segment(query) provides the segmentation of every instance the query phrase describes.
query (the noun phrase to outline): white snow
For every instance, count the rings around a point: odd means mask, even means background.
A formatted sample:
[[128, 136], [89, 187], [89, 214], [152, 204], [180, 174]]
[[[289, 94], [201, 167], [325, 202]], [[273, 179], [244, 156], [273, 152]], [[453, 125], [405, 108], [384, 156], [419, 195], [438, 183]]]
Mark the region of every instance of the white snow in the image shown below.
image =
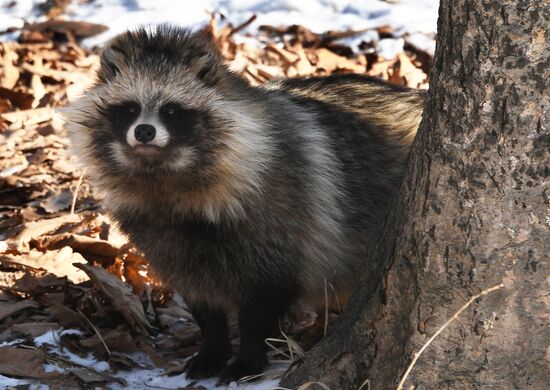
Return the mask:
[[16, 386], [22, 383], [21, 382], [21, 381], [17, 379], [6, 377], [2, 375], [0, 375], [0, 384], [6, 387], [12, 386]]
[[[217, 0], [191, 1], [154, 0], [98, 0], [90, 2], [72, 2], [65, 17], [71, 19], [103, 24], [109, 26], [109, 30], [83, 42], [90, 47], [101, 44], [118, 33], [142, 25], [169, 23], [194, 28], [201, 26], [209, 20], [211, 11], [219, 11], [235, 24], [242, 23], [254, 14], [258, 17], [243, 33], [257, 31], [257, 27], [265, 24], [278, 26], [294, 24], [301, 24], [316, 32], [331, 30], [356, 29], [364, 29], [385, 26], [391, 26], [399, 37], [405, 33], [414, 35], [419, 48], [432, 50], [432, 46], [422, 41], [418, 34], [425, 36], [427, 40], [432, 40], [436, 29], [438, 0], [400, 0], [396, 2], [373, 0]], [[0, 31], [10, 27], [21, 27], [24, 22], [40, 21], [33, 6], [44, 0], [18, 0], [15, 6], [7, 7], [13, 0], [0, 0]], [[382, 52], [383, 57], [391, 57], [400, 42], [384, 43], [382, 49], [388, 48], [389, 52]], [[378, 38], [371, 33], [363, 39], [374, 39]]]
[[425, 34], [419, 33], [413, 33], [407, 37], [407, 42], [419, 49], [429, 53], [433, 55], [435, 51], [435, 39], [431, 36]]
[[392, 38], [381, 39], [377, 44], [377, 48], [382, 57], [389, 59], [393, 58], [399, 53], [403, 51], [404, 42], [403, 38], [392, 39]]
[[17, 345], [23, 342], [25, 340], [21, 339], [17, 339], [7, 342], [1, 342], [0, 344], [0, 348], [2, 347], [13, 346]]
[[68, 329], [64, 330], [50, 330], [40, 336], [36, 337], [34, 340], [35, 345], [38, 347], [45, 345], [50, 345], [55, 346], [59, 344], [58, 340], [59, 340], [60, 336], [65, 335], [82, 335], [81, 331], [74, 329]]
[[[90, 367], [99, 372], [106, 371], [110, 369], [109, 363], [102, 361], [97, 361], [91, 352], [85, 357], [78, 356], [67, 349], [60, 348], [59, 341], [61, 336], [70, 334], [77, 335], [82, 335], [81, 331], [73, 329], [68, 329], [64, 330], [51, 330], [34, 339], [34, 344], [38, 347], [47, 345], [49, 349], [58, 355], [79, 365]], [[47, 364], [47, 369], [51, 371], [59, 371], [59, 367], [54, 364]]]
[[[197, 386], [203, 386], [208, 389], [223, 389], [215, 386], [216, 378], [206, 380], [194, 381], [186, 379], [184, 374], [172, 376], [162, 375], [163, 369], [155, 367], [147, 355], [142, 352], [137, 352], [129, 356], [142, 368], [136, 368], [130, 371], [120, 371], [110, 372], [111, 367], [108, 362], [98, 360], [90, 353], [84, 357], [79, 356], [60, 346], [59, 341], [61, 336], [69, 334], [82, 335], [81, 331], [75, 329], [51, 330], [34, 339], [35, 347], [45, 347], [49, 352], [81, 366], [89, 367], [99, 372], [104, 372], [125, 381], [126, 386], [115, 382], [107, 384], [103, 388], [114, 390], [130, 389], [143, 390], [157, 387], [165, 389], [176, 389], [188, 386], [193, 383]], [[231, 384], [226, 388], [237, 388], [241, 390], [269, 390], [278, 387], [278, 380], [269, 379], [254, 382], [241, 384], [237, 387], [236, 383]], [[30, 379], [19, 379], [11, 378], [0, 375], [0, 387], [23, 385], [30, 384], [32, 389], [47, 389], [49, 388]], [[49, 363], [44, 365], [45, 372], [66, 372], [65, 368], [61, 367], [54, 363]], [[287, 367], [286, 363], [282, 364], [273, 364], [265, 371], [269, 372], [278, 371]], [[16, 345], [25, 342], [21, 338], [8, 343], [2, 343], [0, 346]]]
[[[166, 389], [174, 389], [183, 388], [194, 383], [196, 387], [203, 386], [207, 389], [222, 389], [215, 386], [217, 378], [195, 381], [187, 379], [184, 373], [178, 375], [170, 376], [162, 375], [162, 369], [156, 368], [145, 354], [137, 353], [132, 355], [133, 359], [142, 361], [145, 366], [150, 368], [141, 368], [130, 371], [118, 371], [114, 376], [122, 379], [127, 383], [125, 386], [115, 383], [109, 384], [108, 388], [113, 390], [132, 389], [149, 389], [156, 386]], [[238, 384], [233, 383], [226, 387], [230, 388], [237, 388], [240, 390], [269, 390], [278, 387], [279, 380], [270, 379], [268, 380], [259, 380], [255, 382]], [[268, 371], [277, 367], [275, 366], [268, 368]]]
[[[171, 376], [161, 375], [162, 369], [139, 369], [128, 372], [119, 372], [116, 376], [121, 378], [128, 382], [126, 386], [115, 384], [108, 385], [111, 390], [131, 389], [148, 389], [157, 387], [165, 389], [173, 389], [184, 388], [194, 382], [185, 378], [185, 374]], [[279, 380], [267, 380], [255, 382], [248, 384], [247, 383], [239, 384], [233, 383], [225, 388], [234, 388], [240, 390], [268, 390], [277, 388]], [[216, 387], [216, 378], [197, 381], [193, 384], [198, 387], [203, 386], [208, 389], [223, 389], [223, 387]]]

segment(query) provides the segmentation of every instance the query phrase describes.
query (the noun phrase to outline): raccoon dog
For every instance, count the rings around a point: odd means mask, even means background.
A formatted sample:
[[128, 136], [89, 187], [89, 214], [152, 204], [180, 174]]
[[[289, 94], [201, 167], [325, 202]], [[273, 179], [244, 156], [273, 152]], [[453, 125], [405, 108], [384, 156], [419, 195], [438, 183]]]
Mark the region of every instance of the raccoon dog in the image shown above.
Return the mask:
[[[390, 202], [399, 186], [408, 150], [421, 117], [423, 94], [359, 75], [348, 75], [283, 80], [258, 87], [250, 86], [245, 80], [228, 70], [206, 33], [165, 26], [123, 33], [108, 43], [102, 54], [96, 83], [66, 114], [72, 144], [96, 186], [105, 193], [104, 206], [138, 247], [143, 251], [162, 280], [184, 296], [202, 331], [201, 351], [189, 361], [186, 371], [190, 379], [219, 375], [219, 383], [227, 383], [245, 375], [260, 373], [266, 363], [265, 338], [278, 327], [278, 319], [295, 300], [323, 297], [326, 284], [331, 283], [340, 296], [347, 296], [358, 280], [369, 244], [382, 223]], [[227, 312], [237, 310], [241, 343], [235, 360], [228, 364], [232, 352], [228, 337]]]

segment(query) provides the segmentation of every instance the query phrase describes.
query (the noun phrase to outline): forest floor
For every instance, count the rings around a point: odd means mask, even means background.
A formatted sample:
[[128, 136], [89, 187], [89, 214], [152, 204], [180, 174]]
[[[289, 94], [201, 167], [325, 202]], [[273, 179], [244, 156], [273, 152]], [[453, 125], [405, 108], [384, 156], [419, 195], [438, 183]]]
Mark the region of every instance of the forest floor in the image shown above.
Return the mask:
[[[92, 83], [98, 62], [97, 53], [81, 45], [81, 39], [103, 32], [106, 27], [77, 21], [65, 22], [55, 18], [62, 12], [51, 7], [43, 10], [48, 20], [17, 28], [17, 41], [0, 40], [0, 386], [18, 388], [167, 388], [204, 389], [213, 387], [214, 380], [189, 382], [182, 373], [185, 360], [197, 351], [200, 333], [183, 300], [150, 274], [147, 261], [116, 228], [101, 207], [100, 196], [93, 191], [84, 172], [77, 167], [75, 158], [70, 156], [62, 118], [57, 110], [70, 103]], [[375, 44], [363, 41], [361, 52], [341, 42], [360, 33], [352, 30], [315, 33], [300, 25], [287, 27], [263, 26], [251, 37], [236, 40], [237, 34], [254, 21], [254, 16], [240, 25], [233, 25], [218, 14], [213, 14], [205, 29], [209, 30], [230, 67], [254, 84], [260, 84], [275, 78], [352, 72], [380, 77], [392, 83], [417, 88], [427, 88], [427, 75], [432, 64], [432, 54], [410, 45], [391, 59], [380, 57]], [[243, 383], [240, 388], [266, 389], [275, 387], [284, 369], [323, 336], [326, 321], [332, 321], [337, 314], [332, 312], [329, 318], [305, 310], [284, 321], [281, 338], [271, 340], [270, 367], [260, 382]], [[372, 28], [380, 36], [392, 36], [395, 32], [388, 25]], [[232, 339], [235, 346], [239, 343], [233, 325]]]

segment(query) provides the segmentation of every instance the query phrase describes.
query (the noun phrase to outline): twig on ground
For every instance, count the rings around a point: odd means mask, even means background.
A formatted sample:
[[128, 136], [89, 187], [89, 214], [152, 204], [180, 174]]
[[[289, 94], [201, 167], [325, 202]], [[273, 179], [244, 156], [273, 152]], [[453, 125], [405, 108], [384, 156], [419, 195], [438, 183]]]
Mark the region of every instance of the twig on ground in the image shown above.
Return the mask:
[[282, 369], [264, 372], [260, 374], [251, 375], [240, 378], [236, 383], [240, 384], [256, 380], [260, 378], [263, 378], [264, 380], [282, 378], [287, 369], [287, 368]]
[[500, 283], [500, 284], [484, 290], [474, 296], [465, 304], [446, 322], [435, 332], [415, 355], [402, 378], [397, 386], [397, 390], [403, 390], [403, 385], [411, 371], [414, 367], [417, 361], [420, 356], [429, 345], [433, 342], [435, 338], [453, 322], [457, 317], [477, 299], [491, 292], [499, 289], [504, 287], [504, 283]]
[[83, 178], [85, 173], [85, 169], [80, 176], [78, 180], [77, 185], [73, 194], [72, 204], [71, 205], [70, 214], [74, 214], [75, 212], [76, 203], [78, 195], [79, 190], [82, 183]]
[[279, 339], [275, 338], [266, 338], [265, 341], [266, 345], [272, 349], [275, 353], [284, 356], [289, 362], [293, 362], [292, 352], [289, 347], [288, 353], [286, 352], [284, 348], [282, 348], [276, 347], [274, 343], [282, 343], [282, 344], [287, 346], [288, 349], [288, 344], [286, 340]]
[[161, 389], [168, 390], [172, 390], [173, 388], [162, 387], [160, 386], [152, 385], [145, 383], [147, 382], [142, 382], [146, 387], [150, 388]]
[[[288, 336], [281, 330], [281, 333], [284, 339], [270, 338], [266, 338], [265, 342], [274, 352], [287, 358], [287, 362], [291, 363], [295, 361], [297, 356], [298, 359], [303, 359], [305, 352], [293, 339]], [[288, 352], [283, 348], [279, 348], [274, 345], [274, 342], [282, 344], [288, 348]]]
[[111, 357], [111, 353], [106, 343], [98, 330], [88, 318], [84, 315], [80, 309], [77, 309], [78, 314], [86, 321], [88, 325], [90, 325], [96, 334], [103, 345], [109, 357]]
[[370, 384], [371, 386], [370, 380], [368, 377], [361, 385], [358, 389], [359, 390], [363, 390], [363, 388], [365, 388], [365, 385], [367, 390], [368, 390], [372, 389], [371, 388]]
[[334, 295], [336, 306], [339, 314], [342, 310], [342, 309], [338, 296], [338, 295], [334, 286], [332, 283], [329, 283], [329, 285]]
[[257, 19], [257, 15], [254, 14], [247, 20], [241, 24], [233, 28], [229, 34], [229, 36], [231, 36], [247, 27], [249, 25]]

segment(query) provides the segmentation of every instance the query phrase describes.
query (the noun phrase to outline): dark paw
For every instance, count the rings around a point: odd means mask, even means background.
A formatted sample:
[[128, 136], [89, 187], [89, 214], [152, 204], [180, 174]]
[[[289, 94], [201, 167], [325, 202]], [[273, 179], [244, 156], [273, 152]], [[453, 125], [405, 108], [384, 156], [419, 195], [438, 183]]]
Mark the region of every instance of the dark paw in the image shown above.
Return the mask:
[[254, 375], [262, 373], [263, 368], [265, 365], [265, 363], [251, 364], [246, 364], [241, 361], [237, 360], [230, 364], [223, 369], [215, 386], [227, 385], [232, 382], [236, 382], [240, 379], [247, 376]]
[[217, 357], [213, 357], [208, 355], [203, 355], [199, 354], [193, 357], [187, 362], [185, 370], [186, 372], [186, 377], [189, 379], [201, 379], [213, 377], [217, 376], [226, 364], [226, 359]]

